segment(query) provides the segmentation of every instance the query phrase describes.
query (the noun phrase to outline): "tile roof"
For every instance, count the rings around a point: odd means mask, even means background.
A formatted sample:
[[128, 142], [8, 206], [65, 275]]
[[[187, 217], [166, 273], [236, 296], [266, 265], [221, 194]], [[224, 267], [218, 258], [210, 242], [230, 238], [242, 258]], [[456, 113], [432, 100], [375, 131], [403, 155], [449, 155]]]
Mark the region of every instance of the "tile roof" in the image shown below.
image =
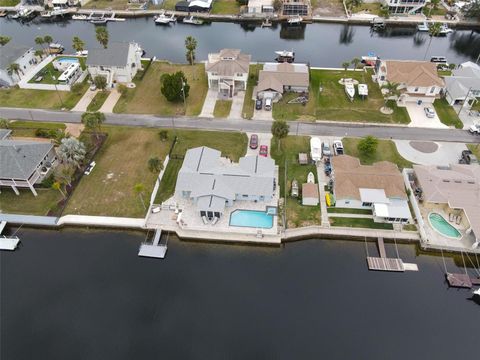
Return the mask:
[[296, 64], [282, 63], [278, 64], [274, 63], [266, 63], [263, 70], [259, 71], [259, 79], [257, 87], [257, 91], [274, 90], [282, 94], [284, 86], [305, 87], [309, 87], [309, 75], [308, 66], [305, 64]]
[[400, 83], [405, 84], [408, 86], [414, 86], [423, 87], [438, 86], [443, 87], [444, 83], [437, 73], [437, 66], [435, 63], [424, 61], [397, 61], [387, 60], [385, 62], [387, 75], [386, 76], [387, 81], [394, 83]]

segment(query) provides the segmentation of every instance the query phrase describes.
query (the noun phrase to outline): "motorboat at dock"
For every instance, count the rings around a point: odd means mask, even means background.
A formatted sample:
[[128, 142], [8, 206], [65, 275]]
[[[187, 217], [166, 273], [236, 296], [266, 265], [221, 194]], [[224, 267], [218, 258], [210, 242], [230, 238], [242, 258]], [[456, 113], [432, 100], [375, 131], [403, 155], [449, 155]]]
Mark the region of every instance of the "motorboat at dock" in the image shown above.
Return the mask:
[[274, 59], [278, 62], [281, 63], [285, 62], [289, 63], [293, 63], [295, 59], [295, 53], [296, 52], [283, 50], [284, 51], [275, 51], [275, 54], [278, 56]]
[[154, 20], [155, 24], [164, 25], [168, 25], [171, 23], [175, 23], [177, 19], [176, 18], [173, 13], [171, 16], [168, 16], [164, 13], [166, 12], [161, 12], [160, 14], [154, 17]]
[[201, 25], [205, 22], [201, 19], [196, 18], [193, 16], [188, 16], [183, 19], [182, 22], [186, 24], [199, 25]]

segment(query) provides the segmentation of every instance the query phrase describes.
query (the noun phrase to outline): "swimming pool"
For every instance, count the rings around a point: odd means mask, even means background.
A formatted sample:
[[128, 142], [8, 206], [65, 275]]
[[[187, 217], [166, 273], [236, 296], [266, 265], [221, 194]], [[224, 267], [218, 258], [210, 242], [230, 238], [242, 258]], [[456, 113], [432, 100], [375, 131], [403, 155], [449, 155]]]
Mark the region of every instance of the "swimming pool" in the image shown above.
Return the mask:
[[273, 221], [274, 217], [268, 214], [264, 211], [240, 210], [236, 210], [230, 214], [230, 226], [244, 227], [263, 228], [273, 228]]
[[67, 62], [74, 63], [79, 62], [79, 59], [75, 57], [59, 57], [55, 59], [56, 61], [61, 62]]
[[434, 229], [442, 235], [447, 237], [454, 238], [459, 238], [461, 237], [461, 233], [454, 227], [447, 222], [440, 214], [431, 212], [428, 217], [430, 224]]

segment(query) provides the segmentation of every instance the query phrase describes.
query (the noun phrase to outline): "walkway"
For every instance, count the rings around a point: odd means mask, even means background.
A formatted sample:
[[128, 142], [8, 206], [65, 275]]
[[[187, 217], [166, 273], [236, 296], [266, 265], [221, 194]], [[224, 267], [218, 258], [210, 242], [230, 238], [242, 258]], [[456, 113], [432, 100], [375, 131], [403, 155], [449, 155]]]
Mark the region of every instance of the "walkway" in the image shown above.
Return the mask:
[[373, 219], [373, 215], [371, 214], [358, 214], [340, 213], [328, 213], [328, 217], [347, 218], [358, 218]]
[[201, 113], [200, 113], [199, 117], [212, 118], [214, 117], [213, 112], [214, 114], [214, 110], [218, 95], [217, 91], [213, 89], [209, 89], [205, 98]]
[[71, 111], [86, 112], [89, 105], [99, 90], [95, 90], [93, 91], [89, 89], [88, 89], [82, 97]]
[[319, 190], [320, 201], [321, 213], [321, 226], [325, 228], [330, 228], [330, 222], [329, 222], [324, 188], [327, 184], [329, 180], [328, 179], [324, 172], [323, 166], [323, 162], [319, 162], [321, 163], [317, 167], [317, 175]]
[[105, 113], [113, 113], [113, 111], [114, 107], [121, 96], [121, 93], [115, 88], [113, 88], [110, 92], [109, 96], [107, 98], [102, 106], [99, 110], [100, 112]]
[[243, 118], [242, 113], [245, 95], [245, 91], [239, 91], [232, 99], [232, 103], [230, 113], [228, 117], [229, 121], [230, 120], [240, 119]]

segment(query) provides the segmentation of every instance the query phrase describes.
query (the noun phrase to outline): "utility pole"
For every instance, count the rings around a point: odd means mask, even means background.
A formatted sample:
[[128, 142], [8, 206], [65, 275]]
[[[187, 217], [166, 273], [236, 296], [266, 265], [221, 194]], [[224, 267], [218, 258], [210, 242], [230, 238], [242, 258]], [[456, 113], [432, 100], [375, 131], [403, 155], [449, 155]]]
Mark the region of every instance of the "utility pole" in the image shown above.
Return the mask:
[[465, 104], [468, 100], [468, 97], [472, 88], [473, 87], [470, 87], [465, 97], [464, 101], [457, 114], [459, 116], [461, 112], [462, 111]]
[[182, 78], [182, 91], [184, 106], [184, 115], [186, 115], [186, 102], [185, 93], [184, 89], [185, 83]]

